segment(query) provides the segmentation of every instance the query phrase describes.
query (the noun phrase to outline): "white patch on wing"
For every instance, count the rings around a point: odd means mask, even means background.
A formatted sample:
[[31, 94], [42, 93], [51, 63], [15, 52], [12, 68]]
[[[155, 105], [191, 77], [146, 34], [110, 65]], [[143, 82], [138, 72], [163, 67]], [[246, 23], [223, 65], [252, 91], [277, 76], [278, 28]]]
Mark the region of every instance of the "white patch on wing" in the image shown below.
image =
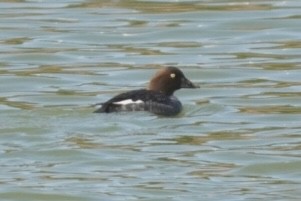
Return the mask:
[[123, 100], [118, 102], [114, 102], [114, 104], [121, 105], [136, 104], [140, 104], [144, 102], [141, 100], [134, 101], [131, 99], [125, 99], [127, 100]]

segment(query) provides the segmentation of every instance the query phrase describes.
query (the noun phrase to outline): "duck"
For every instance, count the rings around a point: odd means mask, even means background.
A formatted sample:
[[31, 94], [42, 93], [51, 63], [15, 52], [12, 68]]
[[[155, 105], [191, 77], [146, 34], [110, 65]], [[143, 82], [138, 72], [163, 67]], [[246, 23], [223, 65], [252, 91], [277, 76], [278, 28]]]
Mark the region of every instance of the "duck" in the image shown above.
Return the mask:
[[148, 87], [145, 89], [139, 89], [125, 92], [118, 95], [112, 98], [105, 102], [99, 104], [102, 106], [93, 112], [96, 113], [109, 113], [127, 111], [147, 111], [153, 113], [157, 115], [168, 116], [172, 116], [176, 115], [180, 113], [182, 109], [182, 105], [180, 101], [174, 96], [174, 92], [182, 88], [200, 88], [185, 77], [184, 73], [180, 69], [176, 67], [169, 66], [161, 69], [153, 76], [149, 83]]

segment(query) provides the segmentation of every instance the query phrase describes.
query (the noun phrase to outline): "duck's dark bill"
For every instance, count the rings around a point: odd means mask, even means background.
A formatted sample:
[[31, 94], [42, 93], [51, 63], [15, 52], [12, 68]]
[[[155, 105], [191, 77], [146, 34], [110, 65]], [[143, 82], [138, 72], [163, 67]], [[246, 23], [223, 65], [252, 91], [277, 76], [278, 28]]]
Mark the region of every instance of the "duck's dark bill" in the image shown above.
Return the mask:
[[186, 78], [182, 78], [181, 81], [181, 88], [198, 88], [200, 87], [196, 85]]

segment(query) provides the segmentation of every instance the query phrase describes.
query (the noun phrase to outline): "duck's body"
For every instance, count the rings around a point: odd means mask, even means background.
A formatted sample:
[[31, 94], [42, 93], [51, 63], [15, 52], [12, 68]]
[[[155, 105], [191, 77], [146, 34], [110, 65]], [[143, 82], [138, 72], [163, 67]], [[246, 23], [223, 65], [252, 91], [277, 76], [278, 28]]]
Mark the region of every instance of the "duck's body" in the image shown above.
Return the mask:
[[177, 90], [181, 88], [196, 88], [196, 86], [184, 76], [184, 75], [178, 68], [172, 67], [167, 67], [158, 72], [153, 78], [150, 82], [149, 88], [145, 89], [135, 90], [123, 93], [116, 96], [102, 104], [101, 105], [103, 106], [94, 112], [105, 113], [124, 111], [148, 111], [156, 114], [161, 115], [169, 116], [178, 114], [182, 108], [182, 103], [172, 94]]
[[94, 112], [103, 112], [107, 113], [111, 112], [130, 111], [149, 111], [156, 114], [163, 115], [174, 115], [180, 112], [182, 108], [181, 102], [174, 96], [166, 96], [160, 92], [149, 90], [143, 89], [135, 90], [123, 93], [116, 96], [104, 103], [103, 103], [101, 108]]

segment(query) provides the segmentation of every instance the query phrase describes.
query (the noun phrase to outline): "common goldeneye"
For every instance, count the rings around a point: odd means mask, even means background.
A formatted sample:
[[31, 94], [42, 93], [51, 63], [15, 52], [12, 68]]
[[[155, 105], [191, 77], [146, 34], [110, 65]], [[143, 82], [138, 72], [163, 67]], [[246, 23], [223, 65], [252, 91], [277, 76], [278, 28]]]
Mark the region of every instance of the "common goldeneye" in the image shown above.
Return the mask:
[[184, 75], [182, 71], [175, 67], [167, 67], [158, 71], [155, 75], [151, 80], [148, 89], [142, 89], [122, 93], [101, 104], [103, 106], [95, 111], [97, 113], [106, 113], [124, 111], [148, 111], [160, 115], [164, 115], [169, 116], [178, 114], [182, 108], [182, 103], [172, 94], [177, 90], [181, 88], [197, 88], [197, 86], [187, 79]]

